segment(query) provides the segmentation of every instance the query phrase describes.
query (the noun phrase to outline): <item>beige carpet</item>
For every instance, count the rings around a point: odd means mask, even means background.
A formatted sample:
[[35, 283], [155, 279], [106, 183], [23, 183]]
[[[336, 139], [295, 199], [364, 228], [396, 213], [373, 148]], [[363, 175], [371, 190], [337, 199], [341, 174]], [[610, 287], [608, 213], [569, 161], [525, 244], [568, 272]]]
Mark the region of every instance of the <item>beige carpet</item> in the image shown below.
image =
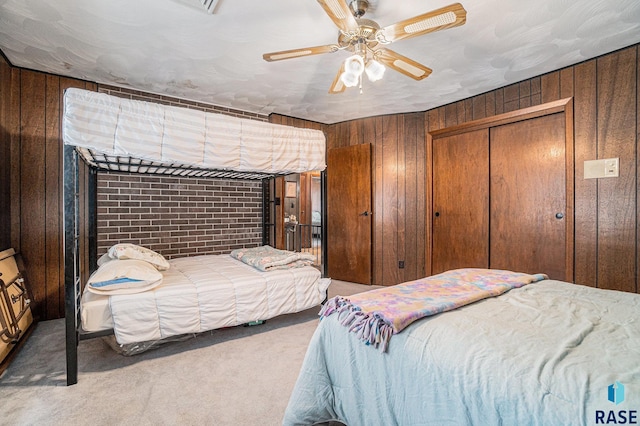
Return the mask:
[[[280, 425], [309, 341], [316, 327], [318, 307], [309, 310], [272, 319], [259, 326], [229, 328], [215, 331], [181, 342], [173, 342], [139, 355], [128, 357], [122, 356], [113, 351], [103, 338], [79, 342], [79, 381], [75, 386], [66, 387], [64, 320], [41, 322], [11, 365], [0, 377], [0, 425]], [[328, 296], [353, 294], [376, 287], [333, 281]]]

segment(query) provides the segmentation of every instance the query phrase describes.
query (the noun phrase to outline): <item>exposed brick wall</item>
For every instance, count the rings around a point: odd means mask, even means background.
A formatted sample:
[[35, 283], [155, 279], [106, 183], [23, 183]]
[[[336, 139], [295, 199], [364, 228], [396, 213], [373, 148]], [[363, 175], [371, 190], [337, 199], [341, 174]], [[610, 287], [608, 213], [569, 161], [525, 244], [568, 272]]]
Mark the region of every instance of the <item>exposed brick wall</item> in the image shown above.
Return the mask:
[[144, 101], [193, 109], [203, 110], [202, 111], [228, 115], [236, 117], [268, 122], [270, 117], [267, 115], [248, 112], [240, 110], [208, 104], [161, 95], [152, 94], [134, 90], [104, 85], [99, 85], [98, 92], [134, 100]]
[[235, 248], [252, 247], [262, 244], [262, 190], [260, 181], [248, 181], [194, 178], [179, 178], [129, 173], [98, 172], [98, 257], [106, 252], [111, 245], [121, 242], [128, 242], [144, 246], [160, 253], [168, 258], [194, 255], [227, 253]]
[[[98, 257], [106, 252], [111, 245], [121, 242], [129, 242], [147, 247], [169, 258], [193, 255], [227, 253], [235, 248], [252, 247], [262, 244], [262, 197], [261, 182], [217, 179], [185, 178], [123, 173], [98, 172]], [[268, 122], [269, 116], [112, 86], [98, 85], [99, 92], [130, 99], [194, 109], [242, 118]]]

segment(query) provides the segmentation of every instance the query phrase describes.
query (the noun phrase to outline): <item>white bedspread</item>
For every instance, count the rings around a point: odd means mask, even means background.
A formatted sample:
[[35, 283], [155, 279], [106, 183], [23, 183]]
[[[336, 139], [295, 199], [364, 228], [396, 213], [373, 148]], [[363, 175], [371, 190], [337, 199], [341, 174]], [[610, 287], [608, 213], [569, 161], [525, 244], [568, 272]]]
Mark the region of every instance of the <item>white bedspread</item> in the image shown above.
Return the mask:
[[324, 300], [330, 280], [320, 278], [320, 271], [310, 266], [293, 269], [261, 272], [226, 255], [209, 255], [170, 259], [171, 268], [163, 273], [163, 284], [151, 291], [134, 294], [109, 296], [109, 301], [116, 339], [120, 344], [150, 341], [187, 333], [196, 333], [219, 328], [238, 325], [253, 321], [264, 320], [283, 314], [297, 312], [318, 305]]
[[[335, 315], [322, 320], [312, 339], [284, 418], [284, 425], [307, 425], [336, 418], [351, 426], [400, 425], [568, 425], [597, 424], [597, 416], [611, 424], [611, 410], [621, 423], [621, 410], [629, 423], [630, 412], [635, 410], [635, 422], [640, 420], [640, 295], [595, 289], [557, 281], [546, 280], [448, 312], [416, 321], [395, 337], [387, 355], [368, 347], [336, 321]], [[608, 401], [608, 387], [617, 381], [625, 387], [624, 400], [618, 404]]]

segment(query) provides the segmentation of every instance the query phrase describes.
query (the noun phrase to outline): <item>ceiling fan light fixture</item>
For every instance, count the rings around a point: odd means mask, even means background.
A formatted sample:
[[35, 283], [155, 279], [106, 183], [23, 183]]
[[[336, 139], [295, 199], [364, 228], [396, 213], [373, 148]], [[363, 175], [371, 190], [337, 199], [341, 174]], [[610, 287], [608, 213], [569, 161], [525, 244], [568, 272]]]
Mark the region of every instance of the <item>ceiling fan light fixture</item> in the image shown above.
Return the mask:
[[364, 60], [360, 55], [356, 54], [351, 56], [346, 59], [344, 64], [346, 72], [354, 74], [358, 76], [361, 75], [365, 68]]
[[373, 82], [380, 80], [383, 76], [386, 68], [379, 62], [371, 58], [367, 63], [365, 67], [365, 71], [369, 80]]
[[359, 82], [360, 75], [358, 74], [347, 71], [346, 71], [341, 74], [340, 79], [345, 86], [348, 87], [352, 87], [356, 86]]

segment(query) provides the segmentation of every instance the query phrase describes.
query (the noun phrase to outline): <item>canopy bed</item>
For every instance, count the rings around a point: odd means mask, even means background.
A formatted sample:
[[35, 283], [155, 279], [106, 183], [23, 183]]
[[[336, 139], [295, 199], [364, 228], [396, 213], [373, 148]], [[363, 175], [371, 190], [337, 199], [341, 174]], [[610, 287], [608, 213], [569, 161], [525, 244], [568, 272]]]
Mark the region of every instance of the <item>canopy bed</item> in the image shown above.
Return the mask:
[[[284, 425], [304, 425], [337, 420], [351, 426], [377, 424], [394, 425], [491, 424], [610, 424], [637, 419], [640, 406], [640, 295], [588, 287], [534, 276], [518, 283], [507, 276], [508, 271], [461, 269], [388, 288], [373, 290], [347, 299], [338, 297], [324, 304], [320, 322], [311, 341], [285, 414]], [[472, 286], [491, 290], [480, 297], [471, 295]], [[401, 311], [419, 301], [421, 308]], [[465, 297], [455, 300], [456, 293]]]
[[[77, 89], [66, 89], [64, 98], [63, 131], [64, 153], [64, 228], [67, 385], [76, 384], [78, 377], [77, 347], [80, 339], [114, 333], [119, 345], [130, 345], [128, 353], [134, 353], [162, 339], [260, 320], [317, 306], [324, 300], [330, 280], [324, 279], [303, 254], [279, 251], [266, 247], [234, 250], [231, 254], [202, 256], [166, 260], [161, 254], [130, 244], [116, 244], [98, 260], [96, 243], [97, 203], [95, 184], [97, 171], [114, 171], [186, 177], [261, 180], [265, 191], [267, 180], [281, 175], [325, 169], [325, 137], [321, 131], [296, 128], [183, 108], [133, 100]], [[82, 182], [80, 159], [88, 166], [87, 183]], [[92, 274], [86, 284], [80, 276], [86, 264]], [[246, 261], [257, 253], [262, 256], [252, 263]], [[84, 237], [83, 219], [89, 223]], [[88, 249], [79, 247], [86, 237]]]

